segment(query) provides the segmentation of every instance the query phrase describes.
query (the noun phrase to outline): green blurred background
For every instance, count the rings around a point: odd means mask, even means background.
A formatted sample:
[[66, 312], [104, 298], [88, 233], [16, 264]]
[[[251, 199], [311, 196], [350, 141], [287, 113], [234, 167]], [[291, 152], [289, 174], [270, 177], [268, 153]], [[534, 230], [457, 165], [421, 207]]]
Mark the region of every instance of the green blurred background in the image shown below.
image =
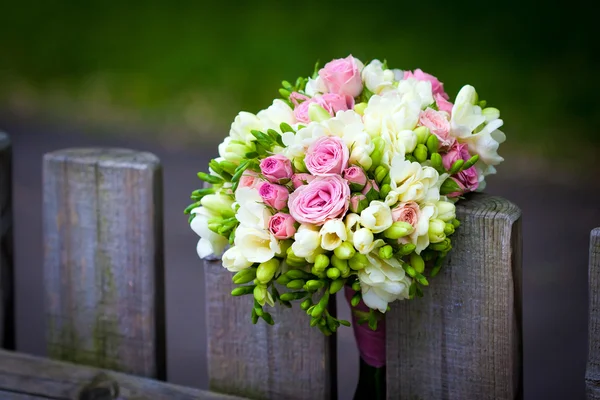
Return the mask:
[[592, 14], [570, 2], [570, 7], [513, 0], [498, 1], [441, 1], [415, 2], [387, 1], [218, 2], [186, 1], [171, 2], [154, 0], [125, 2], [64, 0], [60, 1], [15, 2], [5, 5], [0, 30], [0, 106], [30, 117], [60, 119], [89, 126], [88, 131], [136, 132], [183, 142], [219, 141], [227, 134], [230, 123], [239, 110], [255, 112], [271, 104], [281, 81], [311, 74], [316, 59], [323, 62], [352, 54], [364, 61], [386, 58], [391, 67], [406, 69], [420, 68], [441, 78], [452, 98], [463, 84], [472, 84], [487, 103], [500, 109], [509, 139], [504, 148], [571, 158], [586, 150], [595, 151], [600, 142], [595, 124], [587, 123], [599, 117], [599, 80], [595, 77], [598, 46]]

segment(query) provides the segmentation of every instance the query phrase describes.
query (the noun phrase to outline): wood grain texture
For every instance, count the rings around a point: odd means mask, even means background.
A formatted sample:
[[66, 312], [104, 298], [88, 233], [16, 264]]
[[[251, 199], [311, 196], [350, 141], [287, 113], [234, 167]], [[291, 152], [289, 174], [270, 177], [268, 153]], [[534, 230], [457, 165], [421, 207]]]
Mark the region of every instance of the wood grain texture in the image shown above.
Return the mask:
[[418, 400], [454, 399], [503, 400], [522, 398], [521, 247], [520, 209], [505, 199], [474, 193], [457, 205], [457, 216], [462, 223], [452, 238], [454, 248], [449, 254], [441, 273], [431, 280], [423, 298], [407, 301], [394, 302], [386, 317], [387, 399]]
[[589, 278], [589, 287], [588, 291], [589, 295], [588, 342], [588, 353], [586, 373], [585, 377], [586, 383], [587, 400], [600, 400], [600, 227], [592, 230], [590, 235], [589, 264], [588, 274]]
[[[184, 387], [146, 378], [64, 362], [56, 361], [8, 351], [0, 351], [0, 398], [20, 400], [39, 399], [72, 400], [183, 400], [243, 400], [242, 398], [213, 393], [197, 389]], [[99, 396], [105, 389], [112, 393], [112, 397]], [[97, 397], [91, 396], [93, 389]], [[114, 396], [117, 390], [119, 395]]]
[[10, 137], [6, 134], [0, 131], [0, 348], [15, 349], [14, 304], [13, 234], [12, 216], [12, 155]]
[[335, 371], [335, 346], [335, 337], [326, 337], [316, 328], [309, 327], [310, 319], [295, 301], [292, 309], [279, 306], [274, 308], [266, 307], [273, 317], [276, 325], [270, 326], [260, 319], [256, 325], [251, 323], [252, 295], [236, 297], [231, 296], [231, 290], [236, 286], [231, 283], [232, 273], [222, 267], [220, 260], [204, 260], [206, 289], [209, 385], [211, 390], [256, 399], [316, 400], [336, 398], [336, 384], [332, 376]]
[[158, 158], [152, 154], [124, 149], [106, 148], [66, 149], [45, 155], [43, 172], [44, 260], [48, 352], [51, 358], [149, 377], [161, 379], [165, 377], [164, 273], [162, 225], [162, 171]]

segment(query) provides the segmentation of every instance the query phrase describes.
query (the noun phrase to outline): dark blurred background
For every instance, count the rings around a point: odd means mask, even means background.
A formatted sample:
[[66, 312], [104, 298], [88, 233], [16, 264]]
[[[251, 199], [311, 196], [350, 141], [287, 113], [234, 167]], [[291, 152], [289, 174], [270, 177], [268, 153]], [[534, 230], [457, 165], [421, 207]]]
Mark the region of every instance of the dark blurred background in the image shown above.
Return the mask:
[[[228, 133], [229, 125], [239, 110], [255, 112], [270, 105], [282, 80], [311, 75], [315, 60], [327, 61], [352, 54], [362, 60], [386, 59], [391, 67], [403, 69], [421, 68], [442, 80], [452, 99], [463, 84], [472, 84], [487, 103], [500, 109], [508, 139], [499, 152], [507, 159], [489, 181], [487, 192], [507, 197], [523, 209], [524, 259], [523, 265], [525, 396], [531, 399], [583, 399], [587, 341], [587, 270], [589, 231], [600, 224], [598, 171], [600, 86], [597, 76], [599, 45], [594, 14], [578, 2], [542, 3], [515, 0], [444, 2], [357, 1], [241, 2], [156, 1], [130, 2], [65, 0], [18, 2], [2, 5], [0, 31], [0, 129], [10, 134], [14, 143], [18, 350], [43, 355], [41, 199], [41, 156], [47, 151], [76, 146], [122, 146], [155, 152], [164, 163], [165, 185], [169, 381], [206, 388], [206, 373], [202, 268], [195, 252], [196, 238], [181, 212], [188, 203], [188, 194], [199, 185], [195, 175], [216, 154], [216, 146]], [[341, 334], [341, 397], [353, 394], [358, 364], [350, 330]]]

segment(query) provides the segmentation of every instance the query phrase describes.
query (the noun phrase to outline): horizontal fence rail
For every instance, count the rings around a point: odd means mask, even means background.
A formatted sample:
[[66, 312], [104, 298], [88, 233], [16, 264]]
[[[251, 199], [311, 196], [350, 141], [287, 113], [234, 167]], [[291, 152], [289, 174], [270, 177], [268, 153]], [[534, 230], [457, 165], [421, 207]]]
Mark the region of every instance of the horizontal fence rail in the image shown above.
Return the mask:
[[588, 355], [586, 373], [585, 375], [587, 400], [600, 400], [600, 227], [592, 230], [590, 234], [589, 263], [588, 271], [589, 281], [589, 287], [588, 292], [589, 296], [588, 341]]

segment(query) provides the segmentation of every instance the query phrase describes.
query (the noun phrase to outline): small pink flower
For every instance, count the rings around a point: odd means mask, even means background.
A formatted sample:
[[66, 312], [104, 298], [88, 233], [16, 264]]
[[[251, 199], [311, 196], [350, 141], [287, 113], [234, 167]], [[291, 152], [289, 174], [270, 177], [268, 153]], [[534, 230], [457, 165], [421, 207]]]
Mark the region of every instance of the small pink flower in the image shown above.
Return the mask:
[[338, 175], [317, 177], [307, 185], [300, 186], [290, 195], [288, 204], [291, 216], [298, 222], [319, 225], [323, 225], [327, 220], [335, 218], [340, 218], [344, 216], [348, 209], [350, 196], [350, 189], [346, 181]]
[[[479, 182], [477, 171], [474, 165], [471, 167], [458, 173], [451, 177], [458, 185], [460, 189], [459, 191], [448, 194], [447, 197], [455, 197], [465, 193], [473, 191], [477, 189]], [[456, 142], [447, 153], [442, 156], [442, 162], [445, 169], [449, 170], [456, 161], [460, 159], [466, 161], [472, 157], [469, 153], [467, 145]]]
[[350, 197], [350, 202], [349, 209], [354, 213], [360, 214], [368, 205], [368, 200], [367, 202], [366, 196], [360, 193], [355, 193]]
[[424, 72], [420, 69], [416, 69], [414, 72], [409, 71], [405, 71], [404, 74], [403, 79], [414, 78], [420, 81], [427, 81], [431, 82], [433, 95], [440, 94], [445, 100], [449, 99], [449, 96], [445, 92], [443, 87], [443, 83], [434, 76], [430, 74]]
[[365, 195], [369, 194], [368, 193], [371, 189], [375, 189], [375, 191], [379, 192], [379, 188], [375, 180], [368, 180], [363, 189], [361, 193]]
[[323, 81], [328, 92], [338, 94], [344, 96], [348, 95], [353, 98], [357, 97], [362, 92], [363, 86], [359, 62], [350, 55], [343, 59], [336, 59], [329, 62], [319, 71], [319, 75]]
[[305, 185], [312, 181], [316, 177], [312, 175], [307, 173], [297, 173], [292, 176], [292, 182], [294, 189], [296, 189], [301, 186]]
[[244, 187], [257, 188], [261, 185], [263, 181], [260, 179], [257, 172], [248, 169], [244, 171], [244, 172], [240, 178], [238, 186], [240, 187]]
[[406, 222], [410, 224], [416, 228], [418, 222], [420, 217], [421, 213], [419, 205], [416, 202], [411, 201], [400, 204], [392, 210], [392, 217], [394, 222]]
[[291, 215], [280, 212], [270, 217], [268, 225], [270, 231], [276, 239], [282, 240], [290, 238], [295, 234], [296, 230], [295, 225], [295, 221]]
[[447, 149], [451, 147], [456, 140], [454, 137], [449, 134], [450, 128], [450, 123], [444, 113], [439, 111], [436, 111], [428, 107], [426, 110], [420, 112], [419, 117], [419, 121], [422, 126], [429, 128], [430, 132], [438, 138], [441, 149]]
[[292, 102], [294, 106], [297, 106], [303, 102], [310, 100], [310, 97], [297, 92], [292, 92], [289, 98], [291, 102]]
[[341, 138], [334, 136], [324, 136], [319, 138], [309, 146], [304, 160], [306, 167], [311, 174], [317, 176], [341, 175], [343, 170], [347, 167], [349, 158], [349, 150]]
[[441, 95], [441, 94], [437, 93], [433, 96], [439, 110], [451, 114], [453, 106], [453, 103], [450, 102], [446, 99]]
[[282, 155], [278, 154], [277, 155], [271, 156], [264, 159], [260, 162], [260, 168], [262, 173], [270, 182], [277, 183], [282, 179], [292, 178], [291, 177], [293, 173], [291, 162], [288, 158]]
[[310, 119], [308, 113], [308, 109], [311, 104], [316, 103], [325, 109], [332, 117], [335, 116], [338, 111], [343, 111], [351, 109], [354, 105], [354, 98], [333, 93], [327, 93], [322, 95], [318, 95], [312, 98], [308, 98], [304, 101], [295, 105], [294, 111], [294, 115], [297, 121], [304, 123], [309, 123]]
[[264, 182], [259, 188], [259, 193], [263, 199], [266, 204], [278, 210], [285, 208], [287, 204], [289, 194], [288, 190], [285, 186], [269, 183], [271, 182]]
[[367, 177], [363, 169], [359, 167], [355, 166], [351, 166], [343, 171], [343, 176], [350, 184], [352, 190], [358, 190], [356, 191], [362, 190], [367, 182]]

